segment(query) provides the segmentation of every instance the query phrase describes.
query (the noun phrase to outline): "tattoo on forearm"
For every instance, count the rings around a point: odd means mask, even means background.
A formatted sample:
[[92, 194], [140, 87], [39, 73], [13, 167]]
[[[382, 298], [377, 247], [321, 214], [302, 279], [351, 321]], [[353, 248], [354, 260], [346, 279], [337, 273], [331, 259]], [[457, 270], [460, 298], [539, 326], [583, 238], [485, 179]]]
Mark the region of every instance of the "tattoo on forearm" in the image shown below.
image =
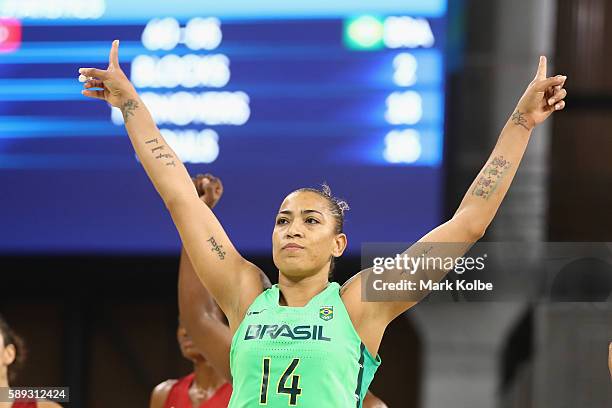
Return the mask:
[[170, 154], [159, 154], [159, 155], [154, 157], [157, 159], [165, 158], [169, 159], [174, 158], [174, 156]]
[[[160, 153], [156, 156], [153, 156], [157, 159], [175, 159], [173, 155], [169, 153]], [[166, 147], [165, 145], [161, 145], [155, 147], [151, 149], [151, 153], [155, 153], [157, 151], [164, 151]], [[159, 139], [155, 138], [150, 140], [145, 141], [145, 144], [150, 144], [152, 143], [159, 144], [158, 140]], [[171, 161], [165, 163], [166, 166], [171, 166], [176, 167], [175, 161], [171, 160]]]
[[[163, 159], [161, 158], [169, 159], [173, 159], [174, 157], [172, 154], [168, 153], [161, 153], [154, 157], [157, 159]], [[163, 145], [152, 148], [150, 152], [155, 153], [156, 151], [160, 151], [165, 150], [166, 145]], [[145, 141], [145, 145], [146, 144], [154, 143], [157, 144], [159, 143], [157, 138], [156, 138], [149, 140]], [[171, 161], [164, 164], [166, 164], [166, 166], [171, 166], [176, 167], [174, 160]]]
[[123, 115], [124, 121], [126, 123], [127, 123], [130, 115], [134, 117], [134, 112], [139, 106], [136, 100], [132, 99], [129, 99], [124, 103], [120, 109]]
[[519, 111], [521, 110], [517, 110], [512, 116], [512, 120], [515, 125], [520, 126], [521, 126], [527, 130], [530, 130], [528, 126], [527, 125], [527, 120], [524, 115], [525, 114]]
[[485, 167], [472, 192], [472, 195], [478, 196], [487, 199], [493, 194], [506, 172], [511, 167], [511, 163], [503, 158], [503, 156], [497, 156]]
[[226, 253], [227, 252], [223, 251], [223, 246], [218, 244], [217, 243], [214, 237], [210, 237], [207, 241], [211, 244], [211, 251], [216, 252], [219, 257], [220, 260], [224, 260], [225, 258]]

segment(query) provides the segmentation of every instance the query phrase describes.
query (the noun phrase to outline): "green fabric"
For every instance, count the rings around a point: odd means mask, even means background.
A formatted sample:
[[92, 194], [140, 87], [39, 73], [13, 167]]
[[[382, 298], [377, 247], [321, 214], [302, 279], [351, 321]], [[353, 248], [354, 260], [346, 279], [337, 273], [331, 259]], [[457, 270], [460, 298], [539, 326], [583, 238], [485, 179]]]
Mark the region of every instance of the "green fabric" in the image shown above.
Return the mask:
[[339, 293], [340, 285], [332, 281], [323, 291], [312, 298], [305, 307], [295, 307], [279, 306], [279, 287], [275, 284], [256, 298], [233, 337], [230, 355], [230, 362], [233, 379], [233, 392], [229, 407], [234, 408], [266, 406], [271, 407], [333, 407], [337, 408], [352, 407], [361, 407], [364, 396], [381, 361], [379, 357], [373, 358], [362, 343], [353, 326]]

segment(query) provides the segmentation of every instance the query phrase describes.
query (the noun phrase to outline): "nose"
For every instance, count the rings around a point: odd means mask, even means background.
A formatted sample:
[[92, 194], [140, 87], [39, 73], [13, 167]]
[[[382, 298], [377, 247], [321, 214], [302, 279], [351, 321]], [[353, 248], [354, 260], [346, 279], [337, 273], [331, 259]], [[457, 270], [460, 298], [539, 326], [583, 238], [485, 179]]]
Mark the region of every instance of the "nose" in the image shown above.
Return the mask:
[[297, 222], [291, 222], [286, 231], [286, 238], [291, 238], [298, 237], [303, 238], [303, 233], [300, 228]]

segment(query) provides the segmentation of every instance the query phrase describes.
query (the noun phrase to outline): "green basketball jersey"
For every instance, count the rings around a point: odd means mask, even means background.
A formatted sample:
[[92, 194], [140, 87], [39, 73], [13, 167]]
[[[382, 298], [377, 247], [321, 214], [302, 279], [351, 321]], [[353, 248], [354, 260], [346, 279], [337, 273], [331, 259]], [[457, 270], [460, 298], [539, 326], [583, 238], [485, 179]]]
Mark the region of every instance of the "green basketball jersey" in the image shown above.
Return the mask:
[[299, 407], [336, 408], [360, 407], [376, 370], [381, 362], [380, 357], [373, 358], [361, 341], [352, 323], [339, 293], [340, 287], [339, 283], [331, 282], [324, 290], [315, 296], [303, 307], [279, 306], [279, 285], [274, 285], [259, 295], [249, 308], [244, 319], [232, 339], [230, 363], [233, 380], [233, 393], [228, 407], [235, 408], [266, 406], [274, 408], [295, 406]]

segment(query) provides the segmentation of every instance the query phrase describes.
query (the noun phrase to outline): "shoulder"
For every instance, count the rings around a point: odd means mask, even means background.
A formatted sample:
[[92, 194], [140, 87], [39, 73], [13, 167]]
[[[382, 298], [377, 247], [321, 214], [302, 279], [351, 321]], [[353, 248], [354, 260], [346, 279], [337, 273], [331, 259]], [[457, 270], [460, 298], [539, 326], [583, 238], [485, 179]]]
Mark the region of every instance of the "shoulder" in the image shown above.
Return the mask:
[[340, 292], [340, 296], [343, 296], [346, 291], [350, 288], [358, 287], [361, 281], [361, 273], [363, 272], [358, 272], [358, 273], [354, 275], [350, 278], [343, 284], [341, 285]]
[[170, 390], [175, 384], [179, 382], [180, 379], [169, 379], [165, 381], [160, 383], [154, 388], [153, 393], [157, 392], [170, 391]]
[[224, 311], [230, 323], [230, 327], [237, 327], [244, 317], [246, 311], [260, 294], [266, 291], [266, 285], [269, 285], [269, 281], [263, 271], [251, 262], [245, 260], [243, 266], [242, 272], [240, 275], [240, 280], [237, 284], [239, 287], [238, 291], [239, 295], [237, 303], [226, 311]]
[[260, 275], [260, 277], [263, 289], [262, 294], [266, 289], [271, 288], [272, 285], [269, 279], [265, 273], [260, 269], [259, 271]]
[[169, 393], [173, 386], [179, 382], [179, 379], [169, 379], [165, 381], [158, 384], [153, 390], [153, 394], [158, 393]]
[[41, 401], [37, 402], [37, 407], [40, 408], [62, 408], [61, 405], [55, 402], [49, 401]]
[[368, 392], [365, 397], [363, 403], [363, 408], [388, 408], [386, 404], [384, 402], [369, 391]]
[[362, 317], [362, 313], [364, 312], [364, 304], [361, 298], [361, 283], [363, 271], [361, 271], [351, 277], [340, 287], [339, 294], [347, 310], [353, 319]]
[[340, 296], [354, 328], [362, 342], [373, 356], [377, 354], [384, 332], [389, 322], [388, 313], [385, 309], [391, 303], [376, 301], [364, 301], [362, 298], [362, 281], [371, 279], [371, 272], [372, 268], [363, 270], [352, 277], [340, 288]]
[[175, 379], [169, 379], [157, 385], [153, 390], [151, 394], [150, 408], [159, 408], [163, 406], [172, 388], [179, 381]]

